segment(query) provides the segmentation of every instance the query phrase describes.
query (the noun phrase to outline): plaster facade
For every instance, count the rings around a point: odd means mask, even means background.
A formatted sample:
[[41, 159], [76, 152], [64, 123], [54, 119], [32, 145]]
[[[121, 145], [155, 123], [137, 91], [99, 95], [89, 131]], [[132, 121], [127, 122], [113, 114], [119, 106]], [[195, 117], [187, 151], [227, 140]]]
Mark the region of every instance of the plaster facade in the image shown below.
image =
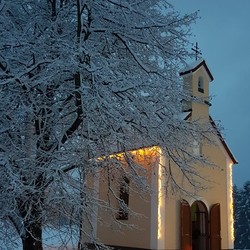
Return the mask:
[[[216, 223], [220, 224], [220, 246], [212, 249], [212, 243], [206, 242], [201, 250], [233, 249], [233, 215], [232, 192], [232, 166], [237, 163], [219, 132], [210, 138], [214, 143], [201, 145], [201, 154], [213, 163], [213, 166], [207, 167], [203, 165], [194, 166], [199, 176], [203, 178], [203, 189], [198, 190], [183, 179], [183, 175], [180, 171], [168, 158], [161, 154], [151, 153], [155, 150], [149, 149], [140, 149], [140, 154], [136, 154], [137, 160], [145, 167], [146, 173], [143, 174], [150, 185], [151, 189], [141, 191], [132, 183], [130, 183], [129, 192], [128, 216], [127, 220], [117, 220], [113, 223], [117, 215], [117, 210], [110, 211], [110, 209], [98, 211], [98, 217], [101, 218], [96, 225], [96, 237], [101, 240], [104, 244], [115, 246], [119, 249], [157, 249], [172, 250], [177, 249], [190, 250], [196, 247], [192, 243], [187, 246], [182, 244], [181, 222], [181, 203], [183, 200], [189, 205], [192, 210], [197, 201], [204, 207], [202, 211], [206, 216], [206, 233], [209, 234], [209, 229], [211, 222], [209, 219], [211, 209], [214, 205], [219, 204], [219, 208], [220, 216]], [[202, 60], [180, 73], [184, 80], [184, 90], [197, 97], [197, 102], [184, 101], [184, 108], [191, 113], [187, 119], [191, 121], [200, 121], [210, 123], [212, 127], [216, 130], [216, 126], [209, 114], [209, 85], [213, 78], [204, 60]], [[119, 186], [116, 178], [110, 179], [110, 173], [104, 171], [102, 179], [111, 181], [100, 181], [98, 185], [100, 199], [108, 201], [114, 208], [119, 206], [114, 193], [119, 193]], [[158, 163], [172, 164], [173, 174], [177, 183], [193, 195], [185, 195], [178, 193], [167, 193], [165, 181], [161, 174], [161, 164]], [[161, 150], [157, 148], [158, 153]], [[113, 176], [117, 176], [113, 172]]]

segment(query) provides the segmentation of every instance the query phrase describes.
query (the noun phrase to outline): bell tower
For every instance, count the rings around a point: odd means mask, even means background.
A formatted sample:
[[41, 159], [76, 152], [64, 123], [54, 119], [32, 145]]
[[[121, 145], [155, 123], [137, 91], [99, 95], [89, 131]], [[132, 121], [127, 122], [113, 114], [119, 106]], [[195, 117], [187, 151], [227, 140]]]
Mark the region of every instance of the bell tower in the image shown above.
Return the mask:
[[[192, 111], [192, 120], [202, 119], [209, 120], [209, 108], [211, 105], [209, 101], [209, 84], [213, 81], [213, 77], [204, 59], [200, 59], [189, 65], [179, 73], [183, 78], [183, 89], [186, 95], [187, 99], [183, 101], [183, 111]], [[193, 97], [192, 99], [189, 97]]]

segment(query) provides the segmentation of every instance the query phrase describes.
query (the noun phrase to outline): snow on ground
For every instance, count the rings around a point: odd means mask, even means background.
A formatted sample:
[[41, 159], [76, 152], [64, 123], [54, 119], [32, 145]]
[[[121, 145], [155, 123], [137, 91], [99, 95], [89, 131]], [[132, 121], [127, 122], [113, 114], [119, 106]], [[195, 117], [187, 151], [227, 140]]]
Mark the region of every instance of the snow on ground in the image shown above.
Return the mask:
[[[60, 228], [60, 230], [47, 229], [45, 228], [43, 232], [43, 244], [44, 250], [73, 250], [77, 249], [77, 238], [79, 237], [72, 237], [72, 233], [68, 230], [73, 230], [66, 228]], [[11, 236], [3, 239], [0, 239], [0, 250], [22, 250], [22, 246], [21, 241], [18, 236]], [[75, 231], [72, 232], [75, 233]]]

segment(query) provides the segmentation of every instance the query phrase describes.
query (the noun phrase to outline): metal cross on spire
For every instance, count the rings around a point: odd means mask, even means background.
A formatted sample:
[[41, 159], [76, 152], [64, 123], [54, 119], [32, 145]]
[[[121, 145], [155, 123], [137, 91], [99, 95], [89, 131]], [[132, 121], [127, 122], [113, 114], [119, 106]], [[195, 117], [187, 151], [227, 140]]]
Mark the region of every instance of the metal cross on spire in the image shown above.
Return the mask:
[[198, 57], [202, 55], [202, 53], [198, 46], [198, 41], [197, 43], [196, 41], [195, 46], [194, 48], [190, 48], [195, 52], [195, 58], [197, 62], [198, 58]]

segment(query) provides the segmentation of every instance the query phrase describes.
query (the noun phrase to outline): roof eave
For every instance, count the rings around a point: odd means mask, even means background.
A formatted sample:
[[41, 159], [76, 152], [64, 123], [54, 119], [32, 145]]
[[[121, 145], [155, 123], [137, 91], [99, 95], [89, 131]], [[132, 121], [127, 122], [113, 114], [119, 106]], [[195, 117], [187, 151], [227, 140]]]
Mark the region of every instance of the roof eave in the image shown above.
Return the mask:
[[228, 155], [232, 161], [234, 165], [237, 164], [238, 164], [238, 162], [232, 153], [227, 144], [223, 138], [214, 121], [210, 115], [209, 117], [210, 121], [212, 125], [215, 129], [220, 140]]
[[205, 66], [204, 67], [207, 73], [210, 78], [211, 82], [212, 81], [214, 80], [213, 76], [206, 63], [205, 60], [202, 60], [202, 61], [193, 67], [187, 70], [180, 72], [180, 76], [182, 76], [188, 74], [192, 72], [194, 72], [200, 68], [201, 66]]

